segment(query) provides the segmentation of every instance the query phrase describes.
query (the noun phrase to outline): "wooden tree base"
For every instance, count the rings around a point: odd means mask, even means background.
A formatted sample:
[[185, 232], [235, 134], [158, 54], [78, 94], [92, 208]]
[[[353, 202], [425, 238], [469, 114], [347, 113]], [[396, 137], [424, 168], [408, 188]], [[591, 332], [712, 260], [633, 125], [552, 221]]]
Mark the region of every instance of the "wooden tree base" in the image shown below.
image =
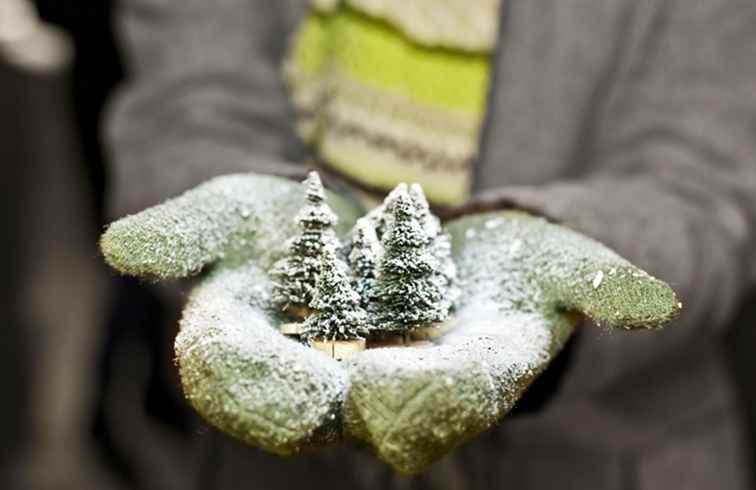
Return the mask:
[[436, 344], [428, 340], [410, 340], [406, 345], [407, 347], [426, 348], [435, 346]]
[[[407, 333], [384, 334], [377, 338], [348, 340], [320, 340], [314, 339], [309, 341], [310, 347], [325, 353], [336, 360], [347, 360], [365, 349], [397, 347], [415, 347], [422, 348], [431, 347], [435, 345], [432, 341], [449, 331], [451, 327], [448, 323], [437, 323], [417, 328]], [[282, 334], [292, 336], [298, 336], [302, 334], [303, 323], [292, 322], [280, 324], [279, 329]]]
[[310, 346], [315, 349], [325, 353], [335, 359], [340, 360], [345, 360], [352, 357], [366, 348], [366, 343], [365, 339], [357, 339], [353, 340], [310, 340]]
[[284, 323], [279, 325], [279, 330], [283, 335], [298, 336], [302, 334], [303, 323], [291, 322], [293, 323]]
[[407, 347], [407, 346], [418, 347], [429, 347], [435, 345], [432, 341], [440, 337], [446, 333], [451, 329], [451, 325], [447, 323], [436, 323], [416, 328], [409, 332], [405, 333], [398, 332], [390, 333], [374, 338], [368, 339], [368, 348]]
[[303, 320], [309, 316], [312, 312], [312, 309], [305, 305], [300, 305], [290, 304], [284, 308], [285, 313], [290, 316], [298, 319]]
[[409, 334], [412, 340], [433, 340], [447, 333], [452, 328], [450, 323], [440, 323], [435, 323], [413, 329]]
[[406, 337], [402, 334], [395, 335], [388, 335], [377, 338], [369, 339], [368, 342], [368, 348], [378, 348], [397, 347], [401, 347], [406, 345]]

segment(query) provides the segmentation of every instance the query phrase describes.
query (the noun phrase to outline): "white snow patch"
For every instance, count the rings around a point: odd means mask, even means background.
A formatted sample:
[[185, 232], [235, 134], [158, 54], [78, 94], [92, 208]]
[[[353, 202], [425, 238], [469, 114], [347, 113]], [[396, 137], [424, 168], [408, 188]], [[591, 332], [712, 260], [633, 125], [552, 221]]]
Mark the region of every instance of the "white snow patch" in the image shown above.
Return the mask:
[[516, 239], [512, 241], [512, 242], [509, 249], [509, 253], [510, 255], [514, 255], [521, 249], [523, 244], [522, 240], [518, 239]]
[[503, 223], [503, 219], [499, 218], [495, 218], [497, 219], [493, 219], [486, 221], [484, 225], [486, 229], [493, 229], [499, 226]]
[[592, 282], [593, 289], [597, 289], [601, 284], [604, 278], [604, 274], [602, 270], [599, 270], [596, 274]]
[[[304, 437], [322, 425], [324, 419], [333, 419], [334, 411], [346, 388], [347, 374], [339, 363], [282, 335], [273, 326], [264, 309], [268, 304], [269, 287], [264, 273], [257, 267], [250, 265], [234, 269], [220, 270], [206, 280], [192, 292], [181, 322], [181, 331], [176, 339], [176, 351], [187, 396], [201, 404], [198, 410], [208, 416], [220, 416], [227, 420], [235, 420], [238, 427], [255, 427], [250, 434], [237, 432], [236, 426], [224, 428], [241, 438], [250, 437], [268, 442], [262, 446], [269, 449], [300, 444], [298, 437]], [[263, 378], [247, 377], [251, 365], [263, 366], [268, 374]], [[206, 379], [208, 370], [203, 366], [214, 366], [211, 384]], [[260, 424], [256, 422], [258, 415], [270, 423]]]
[[521, 373], [536, 368], [548, 359], [548, 350], [551, 343], [551, 333], [541, 315], [515, 312], [501, 313], [494, 303], [469, 305], [454, 319], [457, 326], [441, 339], [441, 344], [450, 346], [468, 343], [473, 346], [476, 340], [488, 339], [496, 345], [496, 351], [491, 353], [491, 358], [495, 359], [495, 364], [508, 371]]

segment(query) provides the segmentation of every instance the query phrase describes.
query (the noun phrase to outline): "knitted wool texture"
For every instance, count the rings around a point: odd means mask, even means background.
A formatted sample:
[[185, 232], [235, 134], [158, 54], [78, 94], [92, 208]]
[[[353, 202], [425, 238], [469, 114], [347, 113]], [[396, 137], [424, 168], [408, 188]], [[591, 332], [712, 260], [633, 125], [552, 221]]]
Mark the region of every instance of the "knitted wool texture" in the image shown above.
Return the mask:
[[324, 164], [368, 187], [387, 191], [402, 181], [419, 182], [433, 203], [449, 206], [462, 203], [469, 194], [472, 162], [477, 153], [489, 82], [491, 58], [497, 27], [498, 0], [433, 2], [426, 0], [415, 2], [400, 2], [396, 0], [353, 0], [345, 2], [318, 1], [294, 37], [284, 71], [298, 116], [298, 132], [311, 145]]
[[[292, 454], [348, 437], [366, 442], [380, 458], [402, 473], [419, 473], [460, 444], [498, 422], [557, 353], [574, 329], [576, 315], [584, 315], [611, 329], [658, 328], [675, 317], [681, 307], [671, 289], [599, 243], [577, 233], [523, 213], [503, 212], [464, 217], [447, 225], [461, 290], [448, 332], [426, 348], [411, 347], [368, 350], [342, 364], [277, 332], [281, 320], [271, 301], [271, 281], [266, 272], [285, 238], [295, 232], [291, 218], [304, 203], [300, 185], [270, 177], [242, 175], [218, 178], [165, 203], [113, 223], [101, 238], [102, 251], [108, 263], [123, 273], [154, 278], [180, 278], [212, 266], [212, 270], [192, 292], [185, 307], [176, 344], [176, 356], [185, 395], [199, 413], [220, 430], [247, 443], [278, 454]], [[331, 194], [327, 201], [340, 218], [335, 232], [343, 238], [359, 215], [360, 209]]]

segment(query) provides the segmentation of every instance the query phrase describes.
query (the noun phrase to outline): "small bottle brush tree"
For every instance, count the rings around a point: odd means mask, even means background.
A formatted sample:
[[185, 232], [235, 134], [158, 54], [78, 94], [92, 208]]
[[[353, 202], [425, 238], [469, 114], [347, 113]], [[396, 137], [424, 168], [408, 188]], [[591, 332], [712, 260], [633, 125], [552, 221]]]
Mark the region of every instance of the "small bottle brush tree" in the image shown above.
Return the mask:
[[387, 211], [388, 204], [400, 193], [407, 192], [408, 190], [406, 183], [399, 183], [386, 197], [381, 204], [366, 214], [365, 219], [370, 221], [374, 229], [379, 240], [380, 240], [388, 227], [391, 220], [391, 216]]
[[438, 262], [438, 268], [435, 273], [435, 278], [444, 290], [446, 298], [450, 304], [454, 304], [460, 293], [459, 287], [457, 285], [457, 270], [456, 265], [452, 257], [451, 240], [448, 234], [442, 232], [433, 240], [433, 253]]
[[273, 282], [272, 300], [280, 307], [300, 317], [305, 317], [308, 304], [312, 301], [316, 282], [321, 266], [321, 256], [324, 249], [330, 247], [335, 249], [339, 245], [333, 227], [338, 219], [325, 201], [325, 192], [317, 172], [310, 172], [305, 181], [306, 195], [305, 204], [295, 218], [300, 231], [286, 243], [284, 256], [273, 265], [270, 272]]
[[367, 316], [361, 305], [360, 295], [352, 287], [348, 266], [338, 257], [335, 249], [329, 246], [324, 249], [321, 258], [321, 267], [316, 283], [316, 289], [310, 306], [314, 311], [303, 324], [302, 337], [308, 340], [346, 340], [361, 339], [367, 332]]
[[420, 186], [400, 184], [389, 194], [382, 205], [358, 221], [353, 228], [349, 259], [351, 269], [341, 258], [338, 241], [333, 230], [337, 218], [325, 202], [325, 193], [317, 173], [312, 172], [305, 181], [306, 201], [296, 218], [298, 233], [286, 243], [285, 255], [271, 268], [274, 302], [294, 316], [305, 319], [304, 323], [283, 323], [280, 330], [286, 334], [299, 335], [314, 348], [326, 351], [336, 358], [344, 358], [364, 348], [367, 333], [406, 333], [415, 328], [429, 326], [446, 318], [454, 298], [456, 270], [452, 257], [449, 237], [443, 232], [438, 218], [434, 216]]
[[421, 186], [415, 182], [409, 188], [409, 194], [418, 210], [419, 218], [425, 229], [428, 235], [434, 238], [441, 232], [441, 226], [440, 221], [436, 216], [431, 213], [430, 206], [424, 193]]
[[355, 288], [360, 297], [363, 308], [370, 309], [375, 295], [376, 271], [381, 252], [381, 247], [376, 232], [370, 219], [362, 218], [356, 222], [352, 234], [352, 247], [349, 258], [354, 278]]
[[458, 295], [458, 289], [455, 284], [457, 275], [456, 266], [451, 255], [451, 241], [449, 236], [442, 229], [439, 219], [431, 213], [430, 207], [420, 184], [412, 184], [409, 189], [409, 193], [413, 200], [420, 214], [420, 220], [429, 236], [433, 238], [432, 252], [438, 262], [438, 266], [434, 274], [434, 278], [445, 291], [446, 298], [452, 304]]
[[376, 298], [378, 302], [375, 317], [380, 329], [394, 331], [407, 332], [417, 327], [444, 320], [448, 314], [451, 302], [445, 297], [446, 289], [439, 280], [436, 272], [440, 263], [434, 252], [434, 237], [429, 235], [424, 212], [405, 187], [395, 190], [386, 206], [386, 229], [382, 239], [383, 253], [378, 264], [376, 288]]

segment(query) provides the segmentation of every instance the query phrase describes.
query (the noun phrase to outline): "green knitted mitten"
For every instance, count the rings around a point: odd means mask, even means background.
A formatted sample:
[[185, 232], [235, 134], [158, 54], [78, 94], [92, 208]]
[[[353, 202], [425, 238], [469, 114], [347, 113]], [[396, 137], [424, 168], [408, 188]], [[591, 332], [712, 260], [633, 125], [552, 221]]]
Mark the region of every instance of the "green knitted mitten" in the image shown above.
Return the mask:
[[[126, 274], [159, 279], [180, 278], [208, 270], [186, 303], [175, 349], [185, 395], [200, 414], [219, 429], [247, 443], [284, 456], [351, 437], [369, 444], [380, 458], [402, 473], [418, 473], [460, 444], [492, 426], [503, 417], [569, 338], [581, 314], [604, 327], [629, 329], [661, 327], [678, 313], [681, 306], [670, 287], [640, 270], [598, 242], [564, 228], [520, 212], [498, 212], [465, 217], [448, 224], [462, 290], [445, 334], [433, 339], [433, 346], [369, 349], [342, 363], [283, 335], [276, 329], [282, 320], [270, 304], [271, 283], [266, 273], [283, 241], [295, 231], [292, 218], [304, 200], [299, 184], [267, 176], [235, 175], [216, 178], [176, 198], [113, 223], [101, 238], [102, 250], [109, 265]], [[329, 194], [329, 203], [339, 216], [338, 232], [343, 238], [364, 210], [342, 198]]]

